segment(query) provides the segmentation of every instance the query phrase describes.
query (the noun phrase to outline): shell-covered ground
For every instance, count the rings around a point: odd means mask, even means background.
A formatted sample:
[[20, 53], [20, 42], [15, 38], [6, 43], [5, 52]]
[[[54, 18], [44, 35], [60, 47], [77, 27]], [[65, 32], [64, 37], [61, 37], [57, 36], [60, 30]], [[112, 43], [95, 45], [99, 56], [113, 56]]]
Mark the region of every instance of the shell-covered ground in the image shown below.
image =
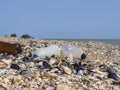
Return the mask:
[[[0, 54], [0, 90], [120, 90], [120, 85], [119, 80], [117, 81], [112, 78], [108, 78], [108, 74], [109, 74], [106, 69], [108, 69], [106, 67], [102, 67], [102, 69], [100, 66], [104, 65], [108, 67], [113, 67], [115, 72], [119, 78], [120, 76], [120, 46], [110, 44], [102, 43], [104, 42], [90, 41], [64, 41], [50, 40], [26, 39], [10, 37], [0, 37], [0, 41], [2, 41], [12, 43], [20, 43], [22, 46], [23, 50], [22, 54], [21, 54], [17, 56], [7, 55], [6, 57], [2, 54]], [[50, 45], [56, 45], [60, 46], [65, 43], [68, 43], [73, 45], [78, 48], [82, 49], [86, 55], [87, 56], [85, 60], [80, 60], [73, 58], [75, 56], [70, 55], [67, 59], [68, 62], [80, 61], [82, 65], [85, 65], [84, 70], [80, 70], [78, 74], [75, 73], [75, 70], [72, 65], [67, 64], [64, 60], [67, 57], [61, 53], [59, 56], [51, 57], [52, 58], [47, 58], [43, 60], [39, 58], [35, 59], [31, 56], [33, 56], [36, 49], [39, 48], [44, 47], [45, 45], [49, 46]], [[42, 68], [43, 64], [43, 61], [46, 61], [52, 68], [50, 69], [46, 67], [47, 68]], [[11, 68], [12, 63], [18, 65], [20, 69], [19, 70]]]

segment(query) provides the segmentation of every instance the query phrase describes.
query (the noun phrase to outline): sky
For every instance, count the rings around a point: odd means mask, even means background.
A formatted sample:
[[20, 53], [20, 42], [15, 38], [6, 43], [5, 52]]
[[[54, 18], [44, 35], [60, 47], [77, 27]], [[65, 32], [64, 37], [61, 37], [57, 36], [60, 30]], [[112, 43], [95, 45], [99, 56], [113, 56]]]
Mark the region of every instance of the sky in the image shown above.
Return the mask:
[[24, 34], [28, 34], [35, 38], [42, 38], [69, 39], [120, 39], [120, 0], [0, 0], [0, 36], [9, 35], [16, 33], [19, 37]]

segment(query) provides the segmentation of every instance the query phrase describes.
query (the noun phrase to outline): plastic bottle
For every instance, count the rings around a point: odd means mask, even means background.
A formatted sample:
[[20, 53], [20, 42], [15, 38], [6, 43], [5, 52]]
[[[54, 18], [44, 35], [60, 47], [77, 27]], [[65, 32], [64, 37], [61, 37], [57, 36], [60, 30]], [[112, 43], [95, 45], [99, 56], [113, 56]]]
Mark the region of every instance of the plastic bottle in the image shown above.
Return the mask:
[[69, 56], [71, 53], [75, 59], [76, 58], [85, 59], [86, 55], [84, 54], [82, 50], [74, 46], [69, 44], [65, 44], [65, 46], [64, 44], [62, 50], [64, 54], [64, 55]]
[[45, 58], [47, 55], [47, 57], [51, 57], [53, 55], [59, 55], [59, 54], [61, 50], [57, 45], [51, 45], [47, 47], [38, 48], [35, 52], [34, 55], [35, 55], [41, 58]]

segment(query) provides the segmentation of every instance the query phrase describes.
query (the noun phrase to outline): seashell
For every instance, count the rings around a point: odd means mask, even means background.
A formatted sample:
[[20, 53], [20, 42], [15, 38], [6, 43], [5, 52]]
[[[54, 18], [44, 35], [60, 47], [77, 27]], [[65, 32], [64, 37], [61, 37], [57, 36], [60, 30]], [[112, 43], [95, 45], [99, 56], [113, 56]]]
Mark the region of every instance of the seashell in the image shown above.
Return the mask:
[[3, 90], [9, 90], [8, 84], [4, 83], [3, 84], [2, 82], [1, 87], [5, 89]]
[[44, 90], [55, 90], [55, 87], [48, 87]]
[[20, 69], [26, 69], [26, 68], [25, 64], [21, 63], [19, 65]]
[[52, 78], [57, 79], [58, 75], [54, 73], [47, 72], [43, 72], [43, 75], [41, 75], [48, 78]]
[[14, 83], [18, 83], [18, 84], [22, 82], [22, 76], [18, 75], [19, 76], [14, 76]]
[[13, 62], [12, 61], [11, 59], [7, 60], [6, 59], [2, 59], [1, 61], [8, 65], [9, 65]]
[[52, 68], [50, 64], [48, 62], [44, 61], [43, 62], [43, 68], [47, 69], [51, 69]]
[[11, 64], [10, 68], [13, 69], [19, 70], [21, 68], [16, 64]]
[[69, 62], [73, 62], [73, 55], [71, 54], [69, 54], [68, 58]]
[[0, 90], [5, 90], [7, 88], [0, 86]]
[[49, 60], [49, 64], [52, 65], [54, 65], [55, 64], [57, 60], [53, 58]]
[[20, 73], [20, 75], [29, 75], [34, 73], [30, 70], [22, 70]]
[[71, 69], [66, 66], [64, 66], [62, 65], [61, 67], [64, 71], [66, 74], [71, 74], [72, 73]]
[[57, 85], [56, 90], [71, 90], [69, 86], [68, 85], [64, 85], [60, 84], [62, 85]]

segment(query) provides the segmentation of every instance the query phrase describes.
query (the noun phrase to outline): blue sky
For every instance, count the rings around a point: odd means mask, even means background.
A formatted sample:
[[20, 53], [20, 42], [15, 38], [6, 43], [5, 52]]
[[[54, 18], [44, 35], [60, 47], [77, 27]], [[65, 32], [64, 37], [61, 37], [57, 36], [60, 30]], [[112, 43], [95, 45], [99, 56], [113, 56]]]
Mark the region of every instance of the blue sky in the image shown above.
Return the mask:
[[28, 34], [34, 37], [35, 38], [55, 38], [76, 39], [120, 39], [120, 0], [1, 0], [0, 3], [0, 35], [4, 36], [5, 35], [9, 35], [13, 33], [16, 33], [19, 37], [23, 34]]

